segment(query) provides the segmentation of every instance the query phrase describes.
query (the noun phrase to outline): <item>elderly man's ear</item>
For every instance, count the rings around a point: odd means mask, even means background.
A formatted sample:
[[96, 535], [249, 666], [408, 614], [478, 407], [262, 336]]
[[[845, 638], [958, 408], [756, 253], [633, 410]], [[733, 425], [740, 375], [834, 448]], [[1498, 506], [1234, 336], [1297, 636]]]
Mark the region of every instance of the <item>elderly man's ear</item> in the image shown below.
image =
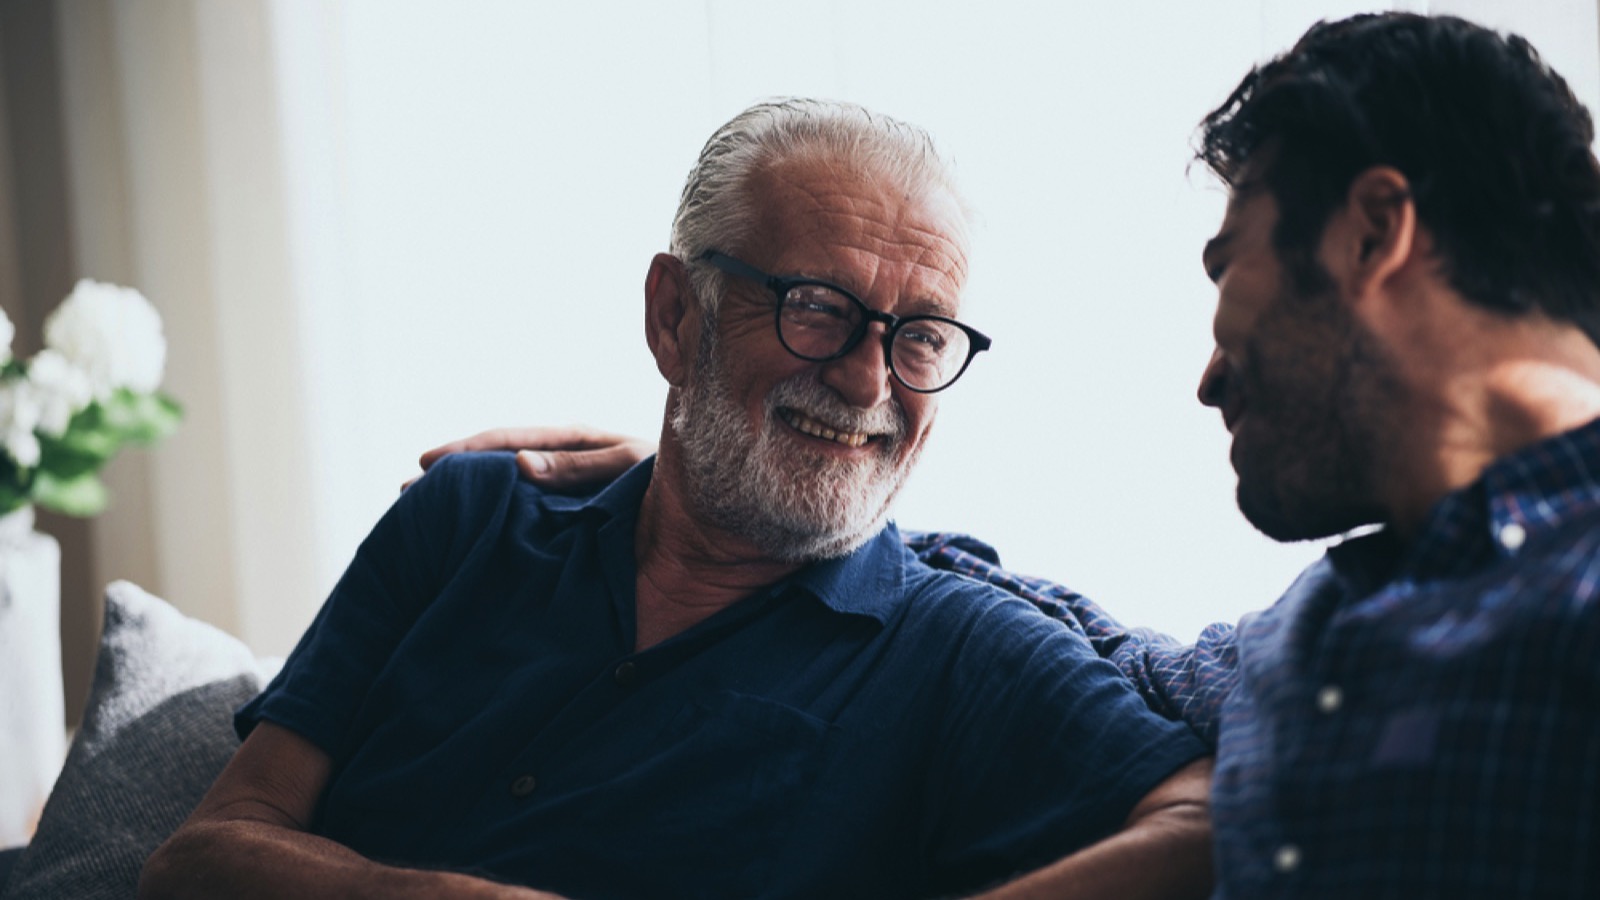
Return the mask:
[[684, 262], [670, 254], [658, 252], [652, 260], [647, 274], [645, 286], [646, 314], [645, 325], [647, 341], [662, 376], [673, 386], [681, 386], [695, 357], [701, 323], [700, 308], [692, 289]]

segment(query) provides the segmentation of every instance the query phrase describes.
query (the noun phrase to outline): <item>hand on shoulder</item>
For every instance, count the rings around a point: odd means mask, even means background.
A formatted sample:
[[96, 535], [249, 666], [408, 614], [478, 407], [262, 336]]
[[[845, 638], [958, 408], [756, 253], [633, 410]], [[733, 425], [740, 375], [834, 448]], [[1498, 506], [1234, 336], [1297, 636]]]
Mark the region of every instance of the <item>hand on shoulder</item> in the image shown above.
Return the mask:
[[[656, 450], [655, 444], [648, 440], [577, 425], [565, 427], [531, 427], [490, 429], [460, 440], [453, 441], [427, 451], [418, 462], [425, 472], [441, 459], [454, 453], [495, 450], [516, 450], [517, 465], [523, 477], [540, 486], [554, 491], [569, 491], [610, 482]], [[416, 481], [413, 477], [401, 489]]]

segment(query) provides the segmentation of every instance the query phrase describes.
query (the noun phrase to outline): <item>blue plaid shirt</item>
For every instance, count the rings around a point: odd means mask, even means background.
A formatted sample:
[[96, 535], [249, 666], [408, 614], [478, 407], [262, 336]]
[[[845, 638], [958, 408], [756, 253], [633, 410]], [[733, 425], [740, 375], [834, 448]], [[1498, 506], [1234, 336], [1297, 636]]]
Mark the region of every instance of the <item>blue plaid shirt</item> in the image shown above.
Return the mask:
[[1600, 898], [1600, 425], [1598, 421], [1496, 461], [1474, 484], [1442, 499], [1408, 546], [1382, 532], [1346, 541], [1301, 575], [1276, 605], [1231, 627], [1211, 625], [1191, 647], [1145, 629], [1127, 629], [1084, 597], [1059, 585], [1002, 571], [993, 550], [970, 537], [918, 534], [912, 543], [926, 562], [1005, 587], [1085, 633], [1138, 687], [1152, 709], [1185, 722], [1218, 748], [1213, 804], [1220, 898]]

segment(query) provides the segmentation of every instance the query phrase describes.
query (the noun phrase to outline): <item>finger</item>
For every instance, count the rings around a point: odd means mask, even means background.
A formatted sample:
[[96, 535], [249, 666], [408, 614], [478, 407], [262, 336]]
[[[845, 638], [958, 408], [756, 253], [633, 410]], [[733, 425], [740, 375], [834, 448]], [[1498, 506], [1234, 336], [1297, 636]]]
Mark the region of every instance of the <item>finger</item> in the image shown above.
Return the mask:
[[441, 458], [452, 453], [494, 450], [516, 450], [525, 449], [555, 451], [599, 449], [623, 442], [628, 438], [580, 425], [560, 427], [512, 427], [488, 429], [467, 438], [446, 443], [423, 453], [419, 462], [424, 471]]
[[455, 453], [502, 449], [513, 449], [536, 446], [551, 433], [560, 430], [532, 427], [518, 428], [496, 428], [483, 431], [466, 438], [449, 442], [424, 453], [419, 461], [425, 470], [442, 457]]
[[626, 471], [650, 452], [650, 448], [638, 442], [627, 442], [593, 450], [561, 451], [524, 451], [517, 454], [518, 465], [526, 478], [541, 486], [557, 490], [569, 490], [608, 483]]
[[472, 450], [482, 442], [490, 439], [495, 435], [508, 429], [494, 429], [479, 433], [470, 437], [449, 442], [438, 446], [423, 453], [419, 459], [419, 465], [425, 471], [440, 459], [448, 455]]

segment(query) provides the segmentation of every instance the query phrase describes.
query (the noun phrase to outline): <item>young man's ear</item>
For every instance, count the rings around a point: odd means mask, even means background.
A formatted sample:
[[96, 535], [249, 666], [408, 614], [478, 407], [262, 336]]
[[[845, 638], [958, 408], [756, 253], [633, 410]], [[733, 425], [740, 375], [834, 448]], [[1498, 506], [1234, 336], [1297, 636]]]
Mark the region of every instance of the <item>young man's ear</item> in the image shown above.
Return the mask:
[[699, 306], [689, 282], [687, 270], [683, 262], [671, 254], [657, 253], [651, 262], [645, 284], [646, 315], [645, 324], [647, 342], [662, 375], [672, 386], [681, 386], [686, 372], [692, 363], [698, 342], [700, 322]]
[[1408, 181], [1402, 173], [1390, 166], [1375, 166], [1358, 174], [1352, 181], [1343, 204], [1335, 209], [1328, 222], [1323, 244], [1325, 265], [1353, 298], [1360, 298], [1386, 283], [1413, 261], [1418, 249], [1416, 211]]

